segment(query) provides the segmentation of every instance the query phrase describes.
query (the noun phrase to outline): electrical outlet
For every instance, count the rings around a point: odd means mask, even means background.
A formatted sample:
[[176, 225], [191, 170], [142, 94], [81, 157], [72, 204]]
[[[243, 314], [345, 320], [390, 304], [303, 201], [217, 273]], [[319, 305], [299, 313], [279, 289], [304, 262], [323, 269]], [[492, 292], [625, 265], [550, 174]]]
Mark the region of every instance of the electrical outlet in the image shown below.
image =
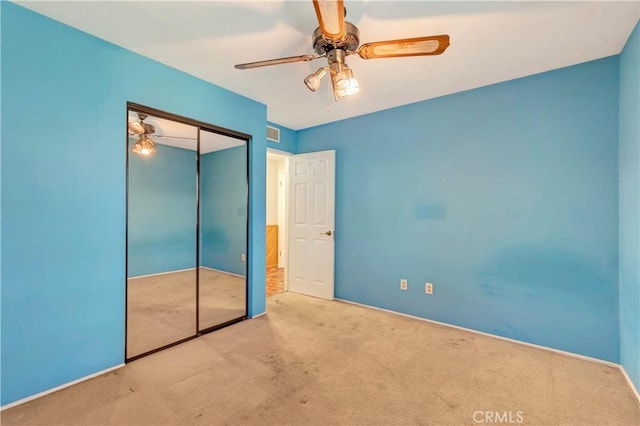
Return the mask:
[[242, 262], [246, 261], [246, 256], [245, 254], [241, 254], [241, 261], [244, 261]]
[[406, 279], [401, 279], [400, 282], [400, 289], [406, 291], [407, 289], [408, 284]]
[[431, 295], [433, 294], [433, 284], [428, 282], [425, 285], [425, 293]]

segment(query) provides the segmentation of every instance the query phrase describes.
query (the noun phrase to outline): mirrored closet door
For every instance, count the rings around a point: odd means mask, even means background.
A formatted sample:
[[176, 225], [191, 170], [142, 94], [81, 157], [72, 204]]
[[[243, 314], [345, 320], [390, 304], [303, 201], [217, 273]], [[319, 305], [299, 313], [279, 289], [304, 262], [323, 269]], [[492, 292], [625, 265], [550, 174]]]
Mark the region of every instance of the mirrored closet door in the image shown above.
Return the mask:
[[246, 294], [247, 210], [248, 183], [247, 166], [247, 141], [200, 129], [200, 217], [199, 324], [200, 330], [205, 330], [233, 320], [246, 312]]
[[127, 122], [127, 253], [126, 360], [130, 361], [246, 318], [247, 288], [246, 276], [248, 184], [247, 173], [247, 152], [248, 136], [135, 104], [129, 104]]

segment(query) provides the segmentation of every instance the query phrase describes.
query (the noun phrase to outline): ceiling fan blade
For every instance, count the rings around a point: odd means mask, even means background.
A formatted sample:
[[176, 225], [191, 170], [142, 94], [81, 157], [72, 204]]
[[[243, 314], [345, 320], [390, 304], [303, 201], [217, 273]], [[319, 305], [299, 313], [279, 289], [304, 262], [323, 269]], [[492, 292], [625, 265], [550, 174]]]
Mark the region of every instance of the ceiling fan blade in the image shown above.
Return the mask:
[[344, 14], [345, 16], [343, 0], [313, 0], [313, 2], [320, 29], [324, 37], [330, 40], [341, 40], [346, 35], [344, 22]]
[[238, 64], [234, 66], [237, 69], [249, 69], [261, 67], [288, 63], [310, 61], [318, 58], [321, 56], [307, 55], [300, 55], [298, 56], [286, 57], [282, 58], [246, 63], [242, 64]]
[[163, 138], [176, 139], [193, 140], [197, 140], [197, 138], [193, 137], [183, 137], [179, 136], [161, 135], [153, 134], [152, 137], [157, 138]]
[[145, 132], [145, 130], [143, 126], [140, 122], [128, 122], [128, 130], [129, 134], [141, 134]]
[[376, 42], [363, 44], [357, 51], [358, 55], [364, 59], [399, 57], [431, 55], [438, 55], [444, 52], [449, 45], [449, 35], [438, 35], [436, 36], [431, 36], [412, 38]]

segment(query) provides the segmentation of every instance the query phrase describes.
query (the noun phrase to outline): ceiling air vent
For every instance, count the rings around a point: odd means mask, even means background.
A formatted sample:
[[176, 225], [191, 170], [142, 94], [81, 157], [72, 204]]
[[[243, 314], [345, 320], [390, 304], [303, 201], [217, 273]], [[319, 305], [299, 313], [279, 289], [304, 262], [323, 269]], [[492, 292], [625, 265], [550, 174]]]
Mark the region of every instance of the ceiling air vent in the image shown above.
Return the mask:
[[281, 142], [280, 141], [280, 130], [277, 128], [267, 125], [267, 140], [277, 143]]

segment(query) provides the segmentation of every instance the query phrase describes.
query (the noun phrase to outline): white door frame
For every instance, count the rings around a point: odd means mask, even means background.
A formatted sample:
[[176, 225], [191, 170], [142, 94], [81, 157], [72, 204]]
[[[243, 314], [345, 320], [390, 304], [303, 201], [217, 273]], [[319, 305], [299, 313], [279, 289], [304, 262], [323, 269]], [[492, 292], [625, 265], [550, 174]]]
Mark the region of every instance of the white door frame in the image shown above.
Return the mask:
[[289, 175], [288, 171], [289, 167], [289, 157], [295, 154], [271, 148], [267, 148], [267, 163], [269, 156], [283, 158], [286, 166], [284, 168], [287, 193], [285, 196], [285, 218], [284, 222], [286, 239], [285, 237], [285, 241], [278, 241], [278, 245], [283, 244], [285, 248], [284, 253], [284, 266], [285, 270], [284, 279], [284, 290], [288, 292], [288, 282], [287, 271], [289, 267], [288, 229], [288, 219], [286, 216], [288, 213], [288, 208], [289, 198], [288, 194], [289, 186]]
[[278, 268], [285, 268], [286, 264], [287, 248], [288, 248], [286, 242], [288, 239], [286, 232], [287, 228], [288, 186], [287, 177], [287, 160], [277, 164], [281, 164], [285, 167], [282, 169], [278, 168], [277, 173], [277, 185], [278, 185], [276, 197], [277, 201], [278, 231], [278, 259], [277, 264]]

